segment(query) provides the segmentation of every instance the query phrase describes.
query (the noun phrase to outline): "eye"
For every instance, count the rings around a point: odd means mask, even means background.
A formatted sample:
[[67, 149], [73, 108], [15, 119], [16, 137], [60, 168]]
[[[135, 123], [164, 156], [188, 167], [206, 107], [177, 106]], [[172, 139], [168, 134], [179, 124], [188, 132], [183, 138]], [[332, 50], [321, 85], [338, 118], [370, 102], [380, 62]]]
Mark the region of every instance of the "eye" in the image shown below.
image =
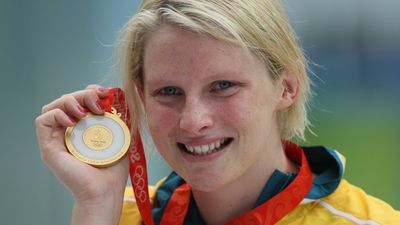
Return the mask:
[[179, 95], [181, 94], [178, 89], [178, 88], [170, 86], [169, 87], [165, 87], [159, 90], [158, 93], [165, 96], [174, 95]]
[[213, 89], [216, 91], [220, 91], [231, 88], [231, 87], [235, 86], [235, 83], [228, 81], [218, 81], [213, 85]]
[[221, 81], [216, 81], [212, 83], [211, 87], [210, 92], [217, 96], [224, 97], [228, 97], [233, 95], [237, 93], [243, 85], [242, 83], [235, 82], [224, 80], [219, 80]]

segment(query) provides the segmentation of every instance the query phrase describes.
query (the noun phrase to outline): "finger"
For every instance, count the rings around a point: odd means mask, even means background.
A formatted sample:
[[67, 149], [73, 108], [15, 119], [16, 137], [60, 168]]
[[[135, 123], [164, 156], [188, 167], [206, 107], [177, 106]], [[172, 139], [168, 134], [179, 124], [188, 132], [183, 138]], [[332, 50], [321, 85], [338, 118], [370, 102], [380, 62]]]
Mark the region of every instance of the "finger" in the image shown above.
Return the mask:
[[67, 95], [64, 99], [62, 108], [64, 108], [66, 113], [67, 114], [76, 118], [80, 119], [84, 117], [88, 111], [88, 109], [87, 108], [82, 106], [76, 99], [76, 98], [71, 95]]
[[76, 123], [76, 119], [71, 116], [67, 115], [64, 111], [58, 108], [56, 108], [45, 113], [36, 118], [36, 125], [39, 129], [42, 128], [64, 127], [72, 126]]
[[92, 84], [88, 85], [85, 89], [87, 90], [92, 89], [90, 90], [95, 90], [99, 97], [99, 98], [103, 98], [107, 97], [109, 90], [108, 92], [108, 88], [95, 84]]
[[[43, 106], [42, 109], [42, 113], [45, 113], [51, 110], [58, 108], [65, 111], [66, 109], [64, 103], [64, 101], [69, 100], [71, 100], [71, 97], [76, 98], [77, 98], [81, 95], [85, 95], [85, 91], [83, 90], [79, 90], [81, 91], [78, 91], [62, 95], [61, 97], [56, 99], [48, 104]], [[75, 101], [74, 99], [73, 101]]]
[[86, 94], [82, 96], [79, 96], [79, 98], [77, 100], [87, 107], [90, 111], [96, 114], [103, 114], [104, 112], [104, 110], [99, 102], [99, 98], [100, 99], [96, 91], [92, 89], [86, 89], [84, 90]]
[[99, 105], [99, 100], [101, 96], [98, 95], [98, 91], [94, 89], [90, 88], [91, 89], [87, 89], [76, 92], [71, 94], [76, 100], [78, 103], [85, 107], [91, 112], [95, 113], [96, 114], [102, 114], [104, 113], [104, 109], [102, 107], [100, 103]]
[[82, 90], [67, 94], [64, 95], [50, 103], [42, 107], [42, 113], [44, 113], [57, 108], [72, 114], [80, 119], [82, 114], [78, 112], [84, 109], [88, 109], [87, 111], [93, 112], [97, 114], [101, 114], [105, 112], [101, 107], [101, 106], [97, 104], [99, 97], [94, 89], [85, 89], [87, 90]]
[[45, 161], [50, 152], [59, 151], [57, 150], [63, 149], [63, 151], [66, 151], [63, 140], [66, 127], [76, 124], [75, 120], [69, 117], [65, 112], [60, 109], [55, 109], [41, 115], [35, 119], [36, 127], [36, 131], [38, 143], [40, 147], [40, 150], [43, 161]]

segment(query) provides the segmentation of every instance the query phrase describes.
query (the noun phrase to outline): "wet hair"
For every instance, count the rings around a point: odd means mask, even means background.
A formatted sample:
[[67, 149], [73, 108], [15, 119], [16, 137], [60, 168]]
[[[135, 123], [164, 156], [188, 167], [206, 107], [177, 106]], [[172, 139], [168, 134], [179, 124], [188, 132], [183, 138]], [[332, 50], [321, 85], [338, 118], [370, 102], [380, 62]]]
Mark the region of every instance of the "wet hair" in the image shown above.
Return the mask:
[[130, 108], [133, 109], [131, 117], [136, 126], [144, 116], [139, 95], [139, 91], [143, 85], [143, 63], [144, 47], [149, 37], [161, 27], [167, 25], [176, 26], [183, 29], [204, 34], [221, 41], [242, 47], [248, 50], [264, 62], [267, 69], [273, 80], [278, 80], [285, 69], [295, 76], [299, 84], [299, 94], [294, 104], [280, 112], [279, 118], [281, 137], [285, 139], [299, 138], [304, 140], [304, 133], [309, 124], [307, 117], [307, 105], [310, 95], [310, 80], [306, 70], [307, 62], [302, 50], [299, 45], [297, 39], [279, 0], [153, 0], [144, 0], [138, 11], [128, 22], [123, 29], [122, 47], [123, 53], [123, 63], [125, 67], [123, 87], [126, 93]]

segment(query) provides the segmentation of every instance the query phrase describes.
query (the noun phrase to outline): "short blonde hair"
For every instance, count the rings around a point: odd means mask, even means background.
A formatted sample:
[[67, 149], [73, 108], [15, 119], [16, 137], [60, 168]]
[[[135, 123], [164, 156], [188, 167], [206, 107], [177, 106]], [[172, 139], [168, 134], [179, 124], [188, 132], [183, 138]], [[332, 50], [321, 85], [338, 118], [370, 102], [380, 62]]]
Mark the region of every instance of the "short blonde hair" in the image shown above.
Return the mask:
[[298, 98], [294, 104], [280, 113], [280, 123], [281, 135], [283, 139], [299, 138], [304, 140], [304, 132], [309, 123], [307, 117], [307, 105], [310, 95], [310, 82], [306, 69], [306, 60], [294, 33], [282, 8], [279, 0], [152, 0], [144, 0], [137, 14], [133, 16], [123, 29], [123, 63], [125, 64], [124, 87], [131, 109], [137, 109], [132, 112], [133, 123], [137, 126], [142, 117], [141, 106], [138, 90], [143, 83], [143, 57], [145, 43], [149, 36], [163, 25], [173, 25], [191, 31], [206, 34], [218, 40], [241, 46], [249, 50], [263, 61], [274, 80], [279, 78], [284, 69], [295, 75], [300, 86]]

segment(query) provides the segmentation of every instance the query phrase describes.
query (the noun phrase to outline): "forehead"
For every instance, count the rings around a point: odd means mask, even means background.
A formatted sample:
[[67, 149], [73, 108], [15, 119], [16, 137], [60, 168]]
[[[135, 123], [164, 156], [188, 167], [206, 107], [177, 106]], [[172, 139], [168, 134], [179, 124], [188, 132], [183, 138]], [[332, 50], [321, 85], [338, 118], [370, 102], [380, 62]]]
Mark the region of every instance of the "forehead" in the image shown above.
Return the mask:
[[191, 73], [212, 73], [223, 72], [224, 70], [241, 71], [253, 68], [256, 64], [260, 62], [253, 54], [242, 48], [221, 41], [204, 34], [201, 34], [171, 26], [163, 26], [158, 30], [151, 34], [146, 43], [144, 53], [144, 74], [152, 74]]

